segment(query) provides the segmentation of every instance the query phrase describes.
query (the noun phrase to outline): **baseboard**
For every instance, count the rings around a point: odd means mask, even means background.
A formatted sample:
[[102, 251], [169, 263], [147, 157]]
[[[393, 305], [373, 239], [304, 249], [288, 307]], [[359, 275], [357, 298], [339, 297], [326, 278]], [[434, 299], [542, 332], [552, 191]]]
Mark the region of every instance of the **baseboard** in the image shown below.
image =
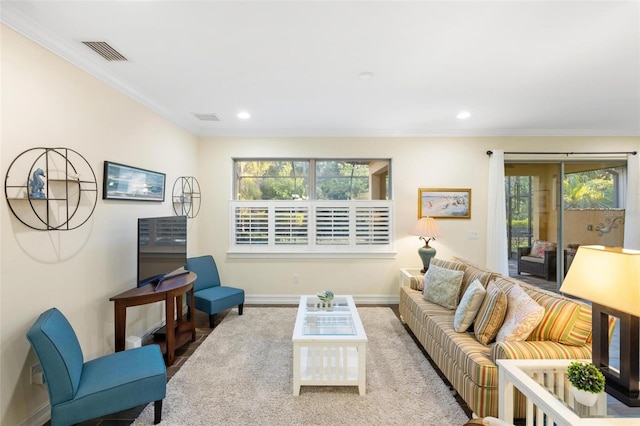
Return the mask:
[[32, 415], [23, 422], [18, 425], [20, 426], [42, 426], [50, 420], [50, 404], [46, 403]]
[[[247, 295], [245, 298], [245, 304], [249, 305], [252, 304], [283, 304], [298, 305], [300, 300], [300, 295], [272, 296], [274, 295]], [[399, 304], [399, 296], [373, 295], [354, 295], [353, 298], [356, 305]]]

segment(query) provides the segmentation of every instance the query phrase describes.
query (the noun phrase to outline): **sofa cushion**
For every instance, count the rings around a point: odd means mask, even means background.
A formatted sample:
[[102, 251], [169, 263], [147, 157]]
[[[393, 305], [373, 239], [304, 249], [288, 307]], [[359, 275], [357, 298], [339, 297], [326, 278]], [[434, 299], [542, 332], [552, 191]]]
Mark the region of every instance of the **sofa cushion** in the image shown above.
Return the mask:
[[553, 341], [570, 345], [581, 346], [589, 342], [588, 339], [591, 333], [591, 308], [584, 304], [562, 296], [558, 294], [546, 291], [530, 285], [522, 284], [522, 288], [537, 302], [545, 308], [545, 314], [541, 322], [531, 334], [527, 340], [537, 341], [542, 340]]
[[496, 336], [496, 341], [524, 341], [538, 325], [541, 321], [545, 313], [545, 309], [528, 295], [520, 286], [516, 284], [506, 293], [507, 297], [507, 309], [503, 325], [498, 332]]
[[410, 281], [410, 285], [409, 285], [411, 289], [416, 290], [423, 291], [424, 287], [424, 275], [419, 275], [421, 276], [413, 276]]
[[478, 385], [485, 387], [498, 386], [498, 368], [491, 360], [491, 347], [479, 343], [472, 332], [458, 333], [453, 329], [453, 315], [444, 316], [430, 316], [425, 323], [430, 342], [427, 342], [427, 347], [433, 348], [436, 346], [442, 349], [442, 353], [436, 356], [434, 360], [438, 366], [442, 366], [443, 372], [448, 377], [459, 374], [463, 374], [470, 377], [471, 381]]
[[[464, 263], [455, 261], [450, 261], [437, 258], [433, 257], [430, 261], [430, 265], [434, 265], [448, 269], [455, 270], [463, 270], [467, 267]], [[424, 291], [424, 275], [416, 277], [412, 277], [410, 283], [410, 287], [415, 290]]]
[[543, 257], [533, 256], [521, 256], [520, 260], [525, 261], [536, 263], [544, 264], [544, 259]]
[[432, 302], [449, 309], [455, 309], [459, 301], [459, 291], [464, 272], [459, 270], [454, 270], [443, 268], [435, 265], [431, 265], [425, 275], [425, 279], [423, 295], [424, 299]]
[[532, 341], [544, 341], [548, 340], [571, 345], [580, 346], [588, 342], [588, 338], [591, 333], [591, 310], [589, 306], [549, 291], [543, 290], [535, 286], [523, 283], [510, 277], [500, 277], [494, 281], [498, 287], [507, 292], [515, 285], [519, 285], [539, 304], [545, 308], [545, 314], [541, 322], [531, 333], [527, 340]]
[[464, 263], [456, 261], [440, 259], [435, 257], [430, 260], [430, 266], [433, 265], [443, 268], [454, 270], [463, 271], [468, 267]]
[[471, 325], [475, 319], [486, 293], [484, 286], [477, 280], [474, 280], [472, 284], [468, 287], [461, 300], [456, 310], [454, 317], [454, 329], [458, 332], [465, 332]]
[[534, 240], [531, 250], [529, 255], [535, 257], [539, 258], [544, 257], [544, 251], [549, 250], [553, 250], [556, 248], [556, 244], [552, 242], [541, 240]]
[[483, 269], [477, 265], [465, 259], [458, 257], [452, 257], [453, 261], [462, 263], [466, 266], [460, 291], [460, 299], [465, 292], [468, 286], [476, 279], [486, 288], [489, 282], [499, 276], [497, 273]]
[[487, 292], [474, 323], [474, 332], [476, 337], [481, 344], [486, 345], [493, 341], [503, 323], [507, 307], [507, 295], [491, 281], [486, 288]]
[[496, 342], [491, 348], [491, 359], [494, 363], [498, 359], [590, 359], [592, 355], [591, 345], [579, 346], [572, 346], [550, 341], [538, 341], [534, 342], [528, 341], [522, 342]]

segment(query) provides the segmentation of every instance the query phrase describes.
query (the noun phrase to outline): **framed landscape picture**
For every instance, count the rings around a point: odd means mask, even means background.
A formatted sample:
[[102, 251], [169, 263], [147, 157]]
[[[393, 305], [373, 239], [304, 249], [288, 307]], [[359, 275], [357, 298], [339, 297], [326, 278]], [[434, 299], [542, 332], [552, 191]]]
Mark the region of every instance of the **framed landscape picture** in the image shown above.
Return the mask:
[[419, 188], [418, 193], [418, 218], [429, 217], [444, 219], [470, 219], [471, 211], [471, 189], [449, 188]]
[[142, 201], [164, 201], [165, 183], [165, 174], [112, 162], [104, 161], [103, 190], [103, 199], [129, 200]]

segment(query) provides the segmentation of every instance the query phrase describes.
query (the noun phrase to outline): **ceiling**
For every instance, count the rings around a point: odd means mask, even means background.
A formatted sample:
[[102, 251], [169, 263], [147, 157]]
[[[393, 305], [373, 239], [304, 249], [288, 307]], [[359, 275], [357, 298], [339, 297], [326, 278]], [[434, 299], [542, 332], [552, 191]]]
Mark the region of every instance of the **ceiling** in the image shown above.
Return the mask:
[[[1, 1], [1, 21], [197, 135], [243, 137], [266, 136], [387, 136], [640, 135], [640, 1], [411, 1], [275, 1]], [[127, 62], [105, 60], [81, 41], [104, 41], [127, 58]], [[193, 114], [215, 114], [219, 121], [202, 121]], [[238, 119], [239, 111], [249, 111], [251, 119]], [[471, 115], [464, 121], [455, 117], [463, 110]], [[373, 79], [360, 79], [359, 73], [373, 73]]]

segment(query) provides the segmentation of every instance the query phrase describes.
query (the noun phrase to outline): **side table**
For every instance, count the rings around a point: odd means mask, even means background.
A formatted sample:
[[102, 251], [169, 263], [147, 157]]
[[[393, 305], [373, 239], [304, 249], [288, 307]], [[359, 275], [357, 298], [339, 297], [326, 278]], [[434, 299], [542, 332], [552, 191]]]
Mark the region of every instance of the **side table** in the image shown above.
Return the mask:
[[400, 268], [399, 279], [399, 287], [406, 286], [410, 286], [412, 279], [422, 277], [424, 276], [420, 268]]
[[191, 315], [190, 319], [186, 321], [183, 318], [183, 296], [189, 292], [190, 306], [195, 306], [193, 284], [197, 277], [196, 273], [190, 272], [188, 274], [180, 275], [166, 279], [159, 285], [149, 283], [144, 286], [126, 291], [108, 299], [114, 302], [115, 318], [115, 352], [125, 350], [126, 326], [126, 309], [129, 307], [164, 301], [166, 318], [166, 340], [157, 342], [166, 358], [166, 362], [168, 366], [172, 365], [175, 359], [175, 349], [190, 341], [195, 341], [195, 316]]

